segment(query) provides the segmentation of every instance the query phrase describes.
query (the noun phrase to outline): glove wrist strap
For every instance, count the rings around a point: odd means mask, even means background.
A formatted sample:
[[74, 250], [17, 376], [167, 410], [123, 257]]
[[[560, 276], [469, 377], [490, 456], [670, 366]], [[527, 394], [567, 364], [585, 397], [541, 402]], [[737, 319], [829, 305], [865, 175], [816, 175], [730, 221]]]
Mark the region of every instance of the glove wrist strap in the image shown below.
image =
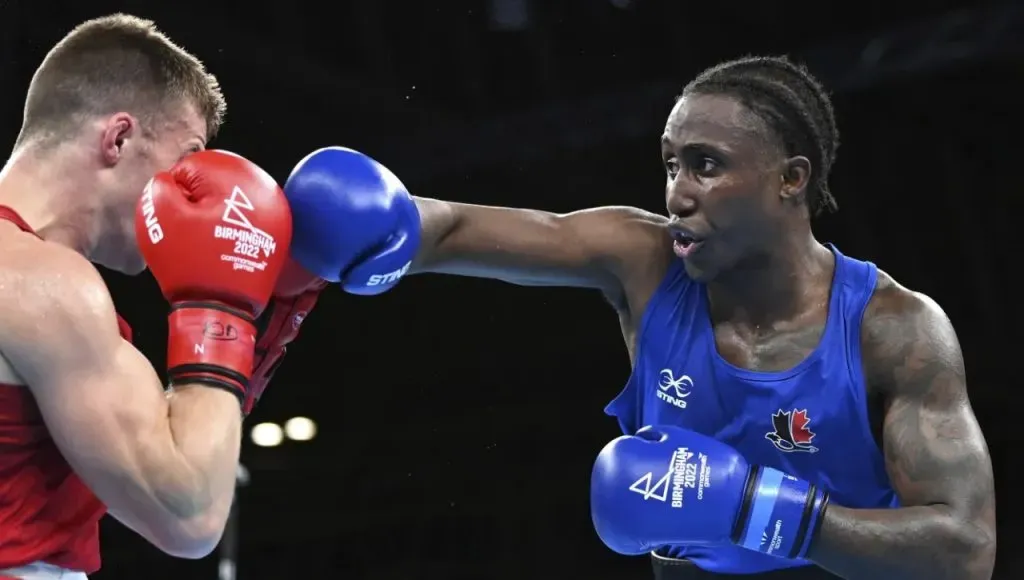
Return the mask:
[[172, 305], [168, 321], [169, 331], [167, 367], [171, 384], [176, 385], [191, 383], [227, 390], [237, 396], [240, 402], [244, 401], [252, 370], [255, 346], [255, 326], [252, 317], [242, 311], [218, 302], [180, 302]]
[[739, 517], [733, 532], [733, 541], [744, 548], [788, 559], [801, 559], [806, 556], [813, 538], [817, 532], [828, 503], [828, 493], [817, 486], [768, 467], [753, 467], [749, 475]]

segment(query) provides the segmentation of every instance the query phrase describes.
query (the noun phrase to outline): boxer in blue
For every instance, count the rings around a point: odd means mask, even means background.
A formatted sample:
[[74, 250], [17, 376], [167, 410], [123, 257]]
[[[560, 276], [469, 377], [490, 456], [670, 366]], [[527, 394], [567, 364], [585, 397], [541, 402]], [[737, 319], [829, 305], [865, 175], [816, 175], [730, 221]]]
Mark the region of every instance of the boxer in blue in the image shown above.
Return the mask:
[[813, 238], [811, 217], [837, 208], [827, 184], [839, 140], [831, 104], [820, 84], [803, 68], [786, 59], [751, 57], [714, 66], [687, 85], [668, 117], [661, 139], [667, 218], [628, 207], [604, 207], [560, 215], [538, 211], [469, 205], [411, 197], [395, 176], [378, 163], [350, 149], [317, 150], [298, 165], [285, 186], [296, 222], [292, 254], [308, 270], [355, 293], [375, 293], [392, 287], [407, 272], [433, 272], [493, 278], [524, 285], [560, 285], [600, 289], [618, 311], [634, 370], [625, 388], [606, 408], [625, 432], [597, 455], [591, 486], [592, 519], [606, 546], [622, 554], [652, 554], [660, 578], [706, 578], [743, 573], [768, 578], [928, 579], [951, 578], [977, 580], [992, 577], [996, 542], [992, 469], [987, 447], [968, 400], [962, 356], [952, 325], [935, 301], [900, 285], [873, 264], [853, 259]]

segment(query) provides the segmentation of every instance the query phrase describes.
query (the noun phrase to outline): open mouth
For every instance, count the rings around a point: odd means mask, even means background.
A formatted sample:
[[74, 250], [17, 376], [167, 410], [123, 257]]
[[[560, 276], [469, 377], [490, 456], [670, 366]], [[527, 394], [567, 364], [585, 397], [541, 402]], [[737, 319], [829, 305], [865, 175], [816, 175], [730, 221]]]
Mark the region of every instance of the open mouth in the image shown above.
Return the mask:
[[672, 232], [672, 236], [675, 242], [683, 246], [688, 246], [699, 241], [696, 237], [688, 233], [679, 231]]
[[692, 255], [702, 245], [703, 240], [698, 238], [693, 235], [686, 232], [678, 231], [672, 232], [674, 254], [681, 258], [686, 258]]

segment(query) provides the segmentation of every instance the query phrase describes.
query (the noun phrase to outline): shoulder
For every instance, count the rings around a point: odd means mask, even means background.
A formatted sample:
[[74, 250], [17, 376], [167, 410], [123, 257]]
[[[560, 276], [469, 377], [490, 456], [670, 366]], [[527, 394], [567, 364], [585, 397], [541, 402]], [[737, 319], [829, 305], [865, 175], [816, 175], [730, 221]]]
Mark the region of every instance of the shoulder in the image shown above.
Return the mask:
[[21, 342], [46, 340], [46, 344], [55, 345], [89, 335], [107, 325], [117, 332], [117, 321], [112, 299], [101, 276], [92, 264], [80, 255], [65, 247], [29, 236], [11, 236], [6, 233], [2, 234], [4, 250], [0, 255], [0, 287], [6, 288], [0, 295], [0, 317], [3, 327], [0, 337], [0, 346], [6, 355]]
[[661, 281], [673, 256], [667, 218], [638, 208], [626, 206], [605, 206], [572, 213], [575, 226], [589, 229], [586, 239], [602, 247], [594, 249], [596, 254], [604, 256], [610, 262], [606, 265], [618, 278], [623, 295], [609, 297], [619, 310], [637, 313], [641, 312]]
[[615, 218], [626, 235], [620, 243], [629, 250], [641, 250], [649, 261], [653, 255], [659, 255], [665, 258], [666, 263], [672, 253], [672, 243], [668, 225], [668, 219], [661, 215], [651, 213], [637, 208], [612, 206], [604, 209]]
[[587, 239], [591, 244], [599, 246], [602, 254], [621, 259], [625, 258], [631, 261], [639, 255], [649, 259], [652, 253], [661, 250], [671, 253], [671, 240], [667, 226], [668, 222], [667, 218], [638, 208], [625, 206], [604, 206], [595, 208], [581, 210], [558, 216], [566, 223], [576, 229], [585, 230], [585, 235], [578, 236], [579, 239]]
[[586, 217], [593, 221], [606, 221], [610, 226], [627, 227], [637, 232], [642, 232], [649, 235], [661, 237], [668, 234], [667, 225], [669, 220], [664, 216], [631, 206], [603, 206], [594, 208], [581, 210], [566, 215]]
[[963, 375], [963, 362], [959, 344], [953, 325], [939, 304], [927, 295], [904, 287], [883, 271], [879, 270], [876, 288], [865, 312], [862, 325], [861, 339], [865, 370], [871, 383], [892, 395], [893, 389], [905, 389], [916, 382], [911, 379], [927, 375], [933, 378], [940, 374]]
[[906, 329], [903, 333], [896, 333], [896, 337], [920, 336], [922, 334], [941, 339], [955, 339], [951, 323], [943, 310], [936, 301], [924, 294], [902, 286], [884, 271], [879, 270], [875, 289], [866, 309], [864, 319], [865, 330], [876, 341], [884, 341], [888, 332], [900, 328]]
[[643, 314], [666, 274], [674, 257], [667, 218], [637, 208], [621, 206], [612, 206], [593, 210], [597, 212], [605, 212], [608, 218], [616, 224], [614, 230], [605, 239], [614, 246], [608, 252], [616, 258], [611, 267], [620, 281], [621, 296], [607, 296], [619, 313], [621, 325], [630, 343], [635, 339], [635, 333]]

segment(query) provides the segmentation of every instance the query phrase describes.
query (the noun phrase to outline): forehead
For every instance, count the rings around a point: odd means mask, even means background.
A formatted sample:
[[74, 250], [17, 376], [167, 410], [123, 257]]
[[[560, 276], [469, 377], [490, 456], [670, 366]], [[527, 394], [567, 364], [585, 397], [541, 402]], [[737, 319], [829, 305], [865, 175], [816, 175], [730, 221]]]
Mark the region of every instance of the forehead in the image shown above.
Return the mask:
[[712, 145], [728, 150], [737, 150], [756, 146], [763, 138], [763, 123], [738, 100], [732, 97], [717, 95], [688, 95], [679, 99], [667, 119], [663, 139], [676, 146], [698, 143]]

